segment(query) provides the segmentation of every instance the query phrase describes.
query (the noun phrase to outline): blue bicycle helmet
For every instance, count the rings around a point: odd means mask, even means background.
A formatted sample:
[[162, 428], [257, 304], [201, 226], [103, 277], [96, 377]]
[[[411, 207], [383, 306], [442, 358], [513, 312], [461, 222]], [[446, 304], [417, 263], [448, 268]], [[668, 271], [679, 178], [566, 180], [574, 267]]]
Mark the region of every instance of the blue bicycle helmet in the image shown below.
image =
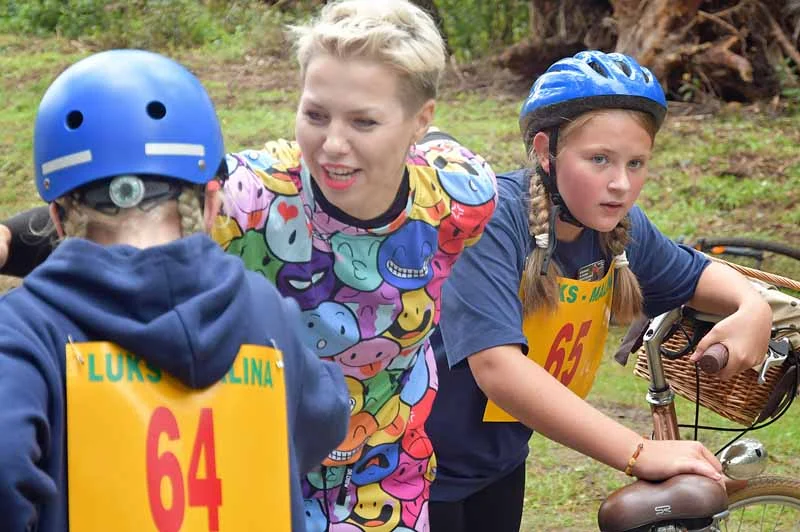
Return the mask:
[[652, 115], [658, 128], [662, 125], [667, 109], [666, 98], [660, 85], [652, 73], [629, 56], [617, 53], [605, 53], [598, 51], [582, 51], [572, 57], [559, 60], [535, 81], [521, 109], [519, 121], [520, 128], [527, 147], [535, 133], [558, 125], [585, 112], [598, 109], [630, 109], [644, 112]]
[[666, 98], [660, 85], [651, 72], [637, 63], [632, 57], [617, 53], [605, 53], [598, 51], [583, 51], [572, 57], [562, 59], [553, 64], [534, 83], [520, 111], [519, 123], [526, 149], [530, 150], [536, 132], [549, 131], [549, 173], [538, 167], [537, 171], [553, 206], [550, 212], [548, 246], [540, 273], [546, 275], [557, 241], [555, 230], [556, 217], [579, 228], [584, 226], [571, 212], [558, 191], [556, 172], [556, 153], [559, 125], [586, 112], [599, 109], [627, 109], [644, 112], [652, 116], [658, 129], [663, 122], [667, 108]]
[[164, 180], [203, 184], [214, 178], [224, 159], [224, 148], [220, 126], [212, 102], [198, 79], [179, 63], [158, 54], [139, 50], [113, 50], [95, 54], [69, 67], [48, 88], [39, 106], [34, 133], [34, 159], [37, 189], [42, 199], [49, 202], [93, 182], [125, 175], [148, 176]]

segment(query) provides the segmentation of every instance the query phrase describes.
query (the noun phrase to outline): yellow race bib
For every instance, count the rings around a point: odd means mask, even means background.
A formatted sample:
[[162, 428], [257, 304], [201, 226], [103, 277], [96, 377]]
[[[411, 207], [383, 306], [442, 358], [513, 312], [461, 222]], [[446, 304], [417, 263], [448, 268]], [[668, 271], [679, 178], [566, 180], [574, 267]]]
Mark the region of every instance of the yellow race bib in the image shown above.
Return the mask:
[[233, 365], [223, 380], [204, 390], [190, 390], [170, 376], [110, 342], [67, 344], [66, 364], [69, 514], [70, 530], [81, 532], [110, 531], [125, 532], [286, 531], [290, 530], [290, 493], [285, 388], [281, 352], [265, 346], [242, 345]]
[[[604, 278], [598, 281], [581, 281], [559, 277], [560, 300], [555, 312], [541, 310], [524, 317], [523, 330], [529, 345], [528, 356], [580, 397], [585, 398], [591, 388], [602, 357], [609, 326], [614, 269], [612, 264]], [[484, 422], [508, 422], [516, 420], [489, 399], [483, 418]]]

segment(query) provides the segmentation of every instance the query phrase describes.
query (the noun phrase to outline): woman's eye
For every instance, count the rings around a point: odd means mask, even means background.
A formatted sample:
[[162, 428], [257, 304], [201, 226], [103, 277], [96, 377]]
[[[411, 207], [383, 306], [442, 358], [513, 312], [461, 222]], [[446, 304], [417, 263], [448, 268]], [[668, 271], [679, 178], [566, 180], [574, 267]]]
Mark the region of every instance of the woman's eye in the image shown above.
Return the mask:
[[310, 121], [315, 122], [320, 122], [324, 120], [325, 116], [321, 113], [317, 111], [307, 110], [304, 114]]

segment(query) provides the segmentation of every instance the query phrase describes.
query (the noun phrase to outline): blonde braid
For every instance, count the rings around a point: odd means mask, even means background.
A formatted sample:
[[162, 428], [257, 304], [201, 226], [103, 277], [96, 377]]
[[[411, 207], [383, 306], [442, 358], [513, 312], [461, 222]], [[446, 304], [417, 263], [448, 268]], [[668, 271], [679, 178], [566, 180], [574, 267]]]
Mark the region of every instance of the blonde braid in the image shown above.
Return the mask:
[[186, 237], [199, 232], [204, 232], [205, 228], [202, 208], [195, 187], [185, 186], [182, 191], [178, 199], [178, 210], [181, 220], [182, 236]]
[[[543, 308], [553, 311], [556, 309], [558, 301], [558, 289], [557, 280], [558, 272], [555, 262], [551, 260], [546, 275], [541, 275], [541, 269], [547, 250], [536, 246], [527, 258], [522, 278], [522, 294], [523, 316]], [[534, 170], [530, 178], [529, 193], [530, 197], [529, 222], [529, 231], [531, 236], [548, 233], [550, 207], [547, 194], [538, 172]]]
[[[632, 270], [627, 266], [623, 266], [614, 272], [615, 277], [614, 282], [612, 301], [612, 319], [615, 324], [628, 324], [641, 314], [643, 306], [643, 298], [638, 280]], [[630, 241], [630, 229], [631, 221], [627, 214], [611, 232], [601, 234], [601, 242], [604, 252], [611, 256], [617, 256], [625, 251], [625, 247]]]

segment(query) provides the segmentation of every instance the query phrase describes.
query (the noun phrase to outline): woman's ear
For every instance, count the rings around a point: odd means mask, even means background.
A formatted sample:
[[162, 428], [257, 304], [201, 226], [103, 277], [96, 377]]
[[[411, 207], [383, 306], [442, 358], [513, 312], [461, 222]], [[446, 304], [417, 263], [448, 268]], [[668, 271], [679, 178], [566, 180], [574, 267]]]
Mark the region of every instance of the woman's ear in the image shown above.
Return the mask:
[[549, 155], [549, 135], [540, 131], [535, 134], [532, 144], [533, 146], [533, 155], [536, 157], [539, 164], [546, 173], [549, 173], [549, 164], [550, 160]]
[[62, 223], [62, 219], [64, 212], [64, 208], [54, 201], [49, 204], [49, 212], [51, 220], [54, 225], [59, 238], [63, 239], [65, 236]]
[[435, 99], [428, 99], [423, 105], [416, 115], [416, 126], [414, 134], [413, 143], [419, 143], [424, 137], [433, 121], [435, 110]]

